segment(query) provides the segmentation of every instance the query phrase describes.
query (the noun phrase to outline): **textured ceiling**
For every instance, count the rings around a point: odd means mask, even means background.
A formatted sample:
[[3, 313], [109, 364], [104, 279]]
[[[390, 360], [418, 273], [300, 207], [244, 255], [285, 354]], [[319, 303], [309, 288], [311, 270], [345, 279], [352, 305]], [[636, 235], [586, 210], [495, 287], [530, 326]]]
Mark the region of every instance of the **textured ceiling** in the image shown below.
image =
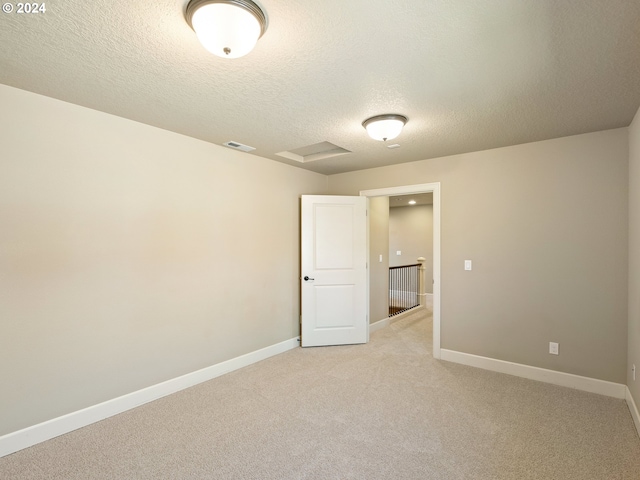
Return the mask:
[[[185, 0], [57, 0], [46, 2], [46, 14], [0, 14], [0, 82], [219, 144], [232, 140], [255, 147], [253, 154], [327, 174], [436, 157], [607, 129], [628, 126], [640, 104], [640, 2], [636, 0], [295, 0], [260, 0], [269, 20], [269, 28], [252, 53], [232, 61], [207, 54], [184, 19]], [[368, 117], [385, 113], [402, 113], [410, 120], [396, 141], [402, 147], [391, 150], [383, 143], [369, 139], [360, 123]], [[275, 154], [326, 141], [348, 150], [350, 154], [302, 164]]]
[[404, 207], [408, 207], [412, 205], [407, 202], [411, 201], [415, 201], [415, 205], [433, 205], [433, 193], [426, 193], [424, 194], [403, 195], [397, 196], [389, 196], [389, 207], [391, 208]]

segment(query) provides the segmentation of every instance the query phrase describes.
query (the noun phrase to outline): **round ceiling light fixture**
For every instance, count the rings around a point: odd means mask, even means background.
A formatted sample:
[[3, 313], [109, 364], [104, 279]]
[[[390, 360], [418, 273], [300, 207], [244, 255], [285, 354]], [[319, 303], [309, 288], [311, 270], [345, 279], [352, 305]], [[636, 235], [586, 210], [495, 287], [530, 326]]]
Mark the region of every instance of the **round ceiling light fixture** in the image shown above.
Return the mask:
[[195, 32], [200, 42], [209, 52], [224, 58], [239, 58], [250, 52], [255, 46], [258, 40], [265, 32], [267, 28], [267, 19], [260, 7], [250, 0], [191, 0], [187, 6], [185, 14], [187, 22]]
[[401, 133], [402, 129], [408, 120], [405, 116], [397, 114], [385, 114], [372, 117], [364, 121], [362, 124], [371, 138], [381, 141], [390, 140], [397, 137]]

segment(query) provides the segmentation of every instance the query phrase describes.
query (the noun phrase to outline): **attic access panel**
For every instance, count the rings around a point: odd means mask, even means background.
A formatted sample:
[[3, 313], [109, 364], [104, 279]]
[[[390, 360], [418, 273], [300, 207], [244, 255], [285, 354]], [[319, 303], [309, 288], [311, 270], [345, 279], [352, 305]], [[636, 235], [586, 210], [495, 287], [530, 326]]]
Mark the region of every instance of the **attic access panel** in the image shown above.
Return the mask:
[[302, 163], [306, 163], [342, 155], [348, 154], [353, 152], [326, 141], [315, 144], [287, 151], [276, 153], [276, 155]]

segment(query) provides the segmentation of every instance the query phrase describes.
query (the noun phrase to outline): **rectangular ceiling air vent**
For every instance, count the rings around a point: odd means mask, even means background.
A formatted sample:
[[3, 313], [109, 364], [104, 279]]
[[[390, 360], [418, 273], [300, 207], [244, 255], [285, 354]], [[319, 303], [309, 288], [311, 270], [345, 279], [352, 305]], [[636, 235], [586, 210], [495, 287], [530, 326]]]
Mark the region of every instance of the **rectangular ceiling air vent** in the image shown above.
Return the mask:
[[277, 153], [276, 155], [302, 163], [310, 162], [342, 155], [348, 154], [353, 152], [326, 141], [311, 145]]
[[255, 148], [242, 144], [238, 142], [230, 141], [223, 143], [223, 145], [232, 148], [243, 151], [244, 152], [249, 152], [255, 150]]

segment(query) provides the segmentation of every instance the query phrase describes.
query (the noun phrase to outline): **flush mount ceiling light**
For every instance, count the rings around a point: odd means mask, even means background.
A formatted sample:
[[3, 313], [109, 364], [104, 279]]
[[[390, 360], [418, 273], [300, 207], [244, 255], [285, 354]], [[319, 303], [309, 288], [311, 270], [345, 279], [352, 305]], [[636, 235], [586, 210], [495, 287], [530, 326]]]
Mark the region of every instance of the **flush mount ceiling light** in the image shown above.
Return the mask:
[[201, 43], [209, 52], [224, 58], [236, 58], [244, 56], [252, 50], [267, 28], [267, 21], [264, 13], [252, 0], [191, 0], [187, 6], [185, 15], [188, 24], [192, 27]]
[[395, 138], [400, 134], [403, 127], [408, 121], [407, 117], [397, 114], [385, 114], [372, 117], [364, 121], [362, 124], [367, 131], [370, 137], [376, 140], [383, 141], [389, 140]]

